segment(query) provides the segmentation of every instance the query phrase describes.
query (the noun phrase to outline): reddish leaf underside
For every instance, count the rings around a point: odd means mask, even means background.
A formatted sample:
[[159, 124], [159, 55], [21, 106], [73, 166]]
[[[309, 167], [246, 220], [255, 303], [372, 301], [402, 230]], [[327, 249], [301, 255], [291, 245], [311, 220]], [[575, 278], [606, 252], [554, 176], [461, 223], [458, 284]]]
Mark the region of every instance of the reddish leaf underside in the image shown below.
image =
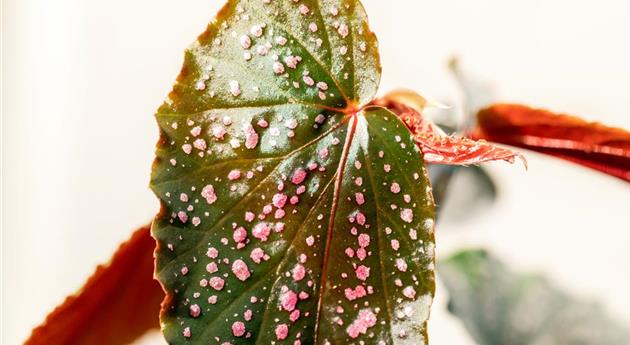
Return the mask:
[[484, 140], [474, 140], [464, 137], [450, 136], [445, 133], [436, 125], [431, 121], [424, 117], [415, 109], [392, 99], [384, 98], [375, 102], [376, 104], [386, 107], [400, 117], [410, 130], [416, 143], [422, 151], [424, 157], [424, 161], [428, 163], [454, 165], [469, 165], [482, 163], [491, 161], [502, 160], [513, 163], [516, 158], [520, 158], [526, 166], [526, 161], [523, 156], [511, 150], [497, 146]]
[[153, 279], [154, 262], [153, 257], [155, 242], [150, 235], [150, 226], [145, 226], [135, 232], [129, 240], [120, 246], [109, 264], [100, 266], [77, 294], [69, 297], [46, 318], [45, 322], [34, 330], [24, 345], [67, 345], [78, 344], [103, 345], [128, 344], [150, 329], [159, 327], [158, 316], [164, 293], [158, 282]]
[[481, 111], [478, 115], [478, 126], [473, 133], [474, 139], [481, 139], [529, 149], [574, 162], [630, 182], [630, 132], [618, 128], [608, 127], [599, 123], [588, 122], [576, 117], [549, 112], [520, 105], [506, 104], [497, 104]]

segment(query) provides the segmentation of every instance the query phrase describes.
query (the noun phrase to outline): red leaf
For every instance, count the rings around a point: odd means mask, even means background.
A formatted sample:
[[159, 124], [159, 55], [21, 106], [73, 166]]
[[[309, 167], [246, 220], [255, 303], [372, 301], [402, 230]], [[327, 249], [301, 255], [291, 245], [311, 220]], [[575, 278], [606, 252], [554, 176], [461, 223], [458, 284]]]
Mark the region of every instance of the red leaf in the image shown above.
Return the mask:
[[121, 245], [108, 265], [99, 266], [78, 294], [69, 297], [49, 315], [43, 324], [33, 330], [25, 345], [62, 345], [78, 344], [103, 345], [128, 344], [150, 329], [159, 327], [158, 317], [164, 293], [159, 283], [153, 279], [154, 264], [153, 253], [156, 243], [150, 235], [150, 226], [145, 226], [135, 232], [129, 240]]
[[525, 106], [508, 104], [497, 104], [481, 111], [478, 115], [478, 125], [473, 134], [473, 138], [486, 140], [529, 149], [561, 158], [589, 167], [630, 182], [630, 133], [622, 129], [609, 127], [598, 123], [590, 123], [576, 117], [558, 114], [543, 110], [529, 108]]
[[520, 158], [526, 166], [526, 161], [523, 156], [506, 148], [502, 148], [482, 140], [477, 141], [464, 137], [450, 136], [445, 133], [435, 124], [421, 115], [418, 111], [400, 102], [390, 99], [385, 98], [374, 102], [379, 105], [384, 106], [399, 116], [411, 131], [416, 142], [423, 153], [425, 162], [434, 164], [465, 165], [477, 164], [490, 161], [503, 160], [513, 163], [516, 158]]

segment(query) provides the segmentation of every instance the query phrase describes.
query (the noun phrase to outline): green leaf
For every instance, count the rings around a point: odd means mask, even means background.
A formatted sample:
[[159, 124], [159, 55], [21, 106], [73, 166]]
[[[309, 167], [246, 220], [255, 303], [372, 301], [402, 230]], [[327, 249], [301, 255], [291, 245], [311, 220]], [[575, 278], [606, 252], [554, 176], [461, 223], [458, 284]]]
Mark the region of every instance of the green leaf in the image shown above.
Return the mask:
[[492, 178], [484, 168], [480, 166], [471, 166], [467, 167], [448, 165], [439, 165], [433, 164], [428, 166], [429, 174], [433, 188], [433, 196], [437, 206], [437, 216], [440, 221], [457, 222], [464, 222], [479, 215], [488, 210], [489, 206], [494, 202], [497, 196], [497, 187]]
[[599, 304], [579, 300], [553, 286], [549, 281], [540, 275], [515, 273], [499, 260], [483, 250], [462, 251], [437, 265], [439, 274], [450, 295], [449, 309], [453, 314], [461, 319], [475, 340], [481, 345], [541, 345], [545, 344], [566, 345], [602, 345], [625, 344], [630, 338], [630, 330], [612, 319]]
[[476, 115], [482, 109], [496, 102], [497, 97], [494, 85], [485, 80], [471, 74], [464, 68], [462, 68], [461, 64], [457, 57], [452, 57], [448, 66], [460, 90], [463, 97], [461, 107], [464, 114], [464, 122], [459, 125], [458, 131], [466, 134], [476, 126]]
[[156, 115], [161, 131], [152, 178], [152, 188], [161, 201], [162, 210], [153, 223], [153, 236], [157, 239], [156, 274], [168, 294], [160, 317], [166, 339], [173, 344], [426, 344], [426, 324], [434, 290], [434, 207], [427, 175], [420, 153], [404, 123], [385, 108], [368, 106], [377, 90], [380, 73], [376, 39], [368, 29], [364, 11], [358, 1], [231, 1], [194, 45], [187, 51], [184, 66], [172, 93]]

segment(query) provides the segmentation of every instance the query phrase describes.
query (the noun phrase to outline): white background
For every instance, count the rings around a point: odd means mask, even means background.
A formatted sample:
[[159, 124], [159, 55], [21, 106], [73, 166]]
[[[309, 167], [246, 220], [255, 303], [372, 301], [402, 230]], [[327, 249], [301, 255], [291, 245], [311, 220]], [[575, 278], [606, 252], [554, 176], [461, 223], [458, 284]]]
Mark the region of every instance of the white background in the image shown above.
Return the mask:
[[[224, 1], [214, 0], [4, 0], [2, 7], [3, 69], [2, 190], [2, 344], [19, 344], [56, 304], [79, 287], [98, 263], [106, 261], [114, 249], [136, 227], [150, 220], [159, 205], [147, 187], [157, 129], [152, 114], [169, 90], [180, 68], [184, 49], [202, 31]], [[527, 103], [630, 129], [630, 2], [622, 0], [433, 0], [364, 0], [374, 32], [379, 36], [384, 69], [381, 91], [404, 86], [440, 100], [457, 102], [460, 95], [445, 66], [450, 55], [458, 54], [467, 70], [495, 85], [501, 100]], [[576, 166], [527, 153], [531, 169], [492, 163], [492, 170], [500, 183], [500, 202], [467, 224], [446, 224], [438, 230], [438, 254], [442, 257], [463, 246], [484, 245], [521, 270], [546, 271], [556, 284], [583, 298], [598, 298], [620, 320], [630, 324], [630, 185]], [[430, 329], [433, 344], [470, 344], [470, 340], [460, 324], [444, 311], [445, 291], [439, 288]]]

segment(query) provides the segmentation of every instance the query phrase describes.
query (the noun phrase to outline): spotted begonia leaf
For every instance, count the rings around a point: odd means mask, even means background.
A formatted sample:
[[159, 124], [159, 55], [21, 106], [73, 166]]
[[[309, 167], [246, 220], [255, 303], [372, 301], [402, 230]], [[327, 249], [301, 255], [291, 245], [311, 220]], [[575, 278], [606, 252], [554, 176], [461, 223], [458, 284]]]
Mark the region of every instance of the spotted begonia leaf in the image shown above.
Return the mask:
[[157, 241], [156, 274], [167, 294], [161, 315], [163, 333], [170, 344], [421, 344], [427, 343], [426, 323], [434, 290], [434, 205], [421, 153], [404, 123], [387, 109], [369, 105], [376, 91], [380, 74], [376, 39], [368, 29], [365, 14], [358, 1], [231, 1], [187, 52], [185, 64], [170, 96], [156, 114], [161, 131], [151, 184], [163, 207], [151, 230]]

